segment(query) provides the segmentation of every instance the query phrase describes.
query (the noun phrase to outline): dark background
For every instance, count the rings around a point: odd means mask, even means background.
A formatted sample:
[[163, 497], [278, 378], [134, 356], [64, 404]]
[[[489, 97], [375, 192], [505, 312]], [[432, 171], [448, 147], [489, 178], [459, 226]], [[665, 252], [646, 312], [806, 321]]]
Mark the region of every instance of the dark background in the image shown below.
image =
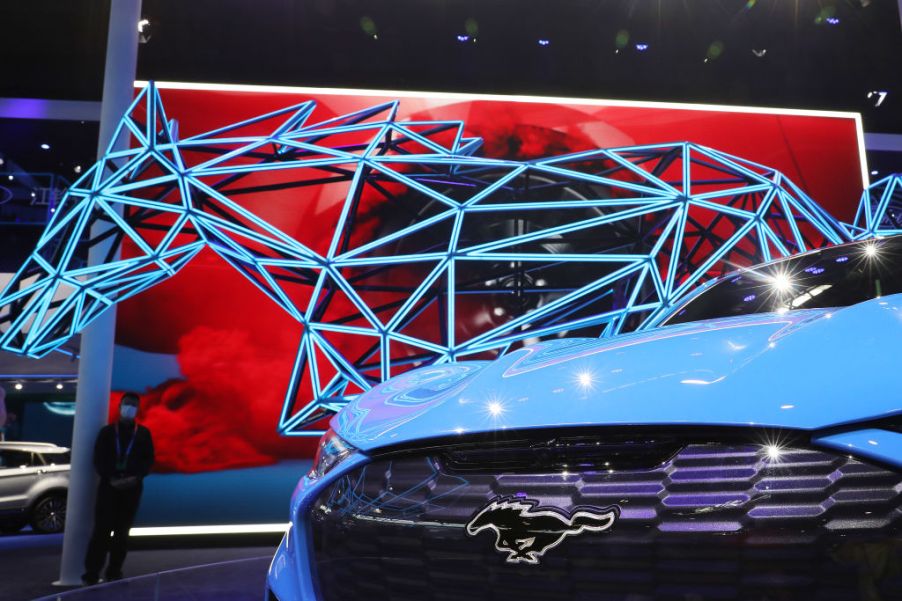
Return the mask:
[[[150, 22], [139, 50], [137, 78], [157, 80], [546, 95], [826, 109], [861, 112], [867, 133], [902, 135], [902, 32], [898, 0], [153, 0], [143, 0], [143, 15]], [[29, 0], [0, 2], [0, 97], [100, 101], [110, 0]], [[92, 162], [96, 154], [97, 122], [0, 119], [0, 272], [14, 269], [33, 246], [51, 207], [34, 201], [47, 198], [51, 175], [61, 190]], [[902, 151], [868, 151], [872, 181], [902, 169]]]
[[[151, 22], [148, 42], [139, 49], [138, 79], [556, 95], [626, 99], [680, 101], [862, 111], [868, 132], [902, 133], [902, 34], [897, 0], [256, 0], [144, 0], [143, 14]], [[5, 73], [0, 79], [0, 96], [98, 100], [101, 94], [108, 0], [31, 0], [0, 5], [0, 53]], [[879, 108], [869, 91], [889, 92]]]

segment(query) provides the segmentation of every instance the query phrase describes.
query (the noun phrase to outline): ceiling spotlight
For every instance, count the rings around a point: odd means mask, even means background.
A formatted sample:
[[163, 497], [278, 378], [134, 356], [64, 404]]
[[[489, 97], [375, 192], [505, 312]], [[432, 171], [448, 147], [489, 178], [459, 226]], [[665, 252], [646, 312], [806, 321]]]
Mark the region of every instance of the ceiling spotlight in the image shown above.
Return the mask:
[[470, 40], [470, 36], [468, 35], [462, 35], [460, 34], [455, 37], [457, 37], [457, 41], [462, 43], [466, 42]]
[[74, 173], [78, 174], [82, 173], [82, 166], [80, 165], [75, 165], [74, 169]]
[[828, 24], [832, 25], [836, 25], [840, 23], [840, 19], [837, 17], [827, 17], [825, 20]]
[[864, 246], [864, 253], [866, 257], [871, 258], [875, 257], [878, 253], [878, 249], [876, 243], [869, 243]]
[[23, 384], [17, 382], [14, 386], [15, 390], [20, 391], [24, 388]]
[[546, 39], [539, 39], [538, 42], [539, 45], [545, 47], [543, 46], [547, 46], [550, 44], [550, 40]]
[[884, 90], [873, 90], [867, 93], [867, 99], [874, 101], [874, 107], [880, 107], [883, 103], [888, 95], [888, 92]]
[[872, 170], [870, 173], [870, 174], [875, 176], [878, 175], [879, 171], [877, 170]]
[[57, 383], [56, 385], [56, 389], [58, 390], [62, 390], [64, 386], [63, 385], [62, 383]]
[[643, 52], [647, 50], [649, 46], [647, 43], [639, 43], [635, 44], [635, 49], [640, 52]]
[[760, 50], [754, 49], [750, 51], [758, 58], [764, 58], [768, 50], [765, 48]]
[[375, 22], [372, 18], [367, 16], [363, 16], [360, 20], [360, 26], [363, 32], [374, 39], [378, 39], [377, 35], [378, 29]]
[[464, 24], [464, 28], [467, 34], [472, 37], [474, 42], [479, 30], [479, 26], [478, 21], [474, 18], [470, 17], [465, 20]]
[[150, 41], [151, 35], [151, 24], [149, 20], [145, 18], [139, 20], [137, 27], [137, 31], [139, 35], [139, 43], [145, 44]]
[[506, 314], [504, 308], [500, 307], [495, 307], [493, 310], [493, 314], [496, 316], [500, 317]]
[[705, 62], [713, 61], [718, 59], [723, 53], [725, 48], [724, 43], [718, 40], [716, 40], [710, 44], [706, 54]]
[[46, 143], [42, 143], [41, 145], [40, 143], [40, 148], [43, 150], [50, 150], [50, 145]]
[[5, 161], [1, 156], [0, 158], [0, 166], [3, 166], [5, 162]]

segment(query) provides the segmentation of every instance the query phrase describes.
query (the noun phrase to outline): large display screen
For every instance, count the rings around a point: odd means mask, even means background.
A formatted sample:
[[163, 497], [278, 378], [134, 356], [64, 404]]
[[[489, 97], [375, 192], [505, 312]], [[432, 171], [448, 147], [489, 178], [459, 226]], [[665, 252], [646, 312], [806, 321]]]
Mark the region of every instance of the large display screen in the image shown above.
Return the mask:
[[[860, 119], [857, 114], [617, 101], [244, 86], [157, 83], [169, 119], [177, 120], [181, 139], [309, 100], [317, 102], [310, 122], [317, 122], [398, 99], [398, 120], [457, 120], [465, 123], [465, 135], [483, 138], [482, 156], [521, 161], [593, 149], [689, 141], [778, 169], [839, 220], [850, 221], [867, 178]], [[144, 398], [141, 419], [155, 433], [158, 471], [189, 473], [264, 466], [312, 456], [316, 439], [281, 436], [276, 429], [303, 327], [219, 256], [205, 249], [175, 276], [118, 306], [114, 389], [138, 391]], [[310, 245], [324, 244], [331, 236], [330, 224], [345, 199], [341, 186], [306, 187], [300, 190], [283, 189], [276, 173], [256, 175], [253, 184], [262, 191], [242, 198], [260, 218]], [[483, 309], [458, 317], [463, 327], [476, 328], [501, 317]], [[373, 220], [390, 219], [390, 210], [373, 211]], [[267, 133], [250, 125], [247, 133]]]

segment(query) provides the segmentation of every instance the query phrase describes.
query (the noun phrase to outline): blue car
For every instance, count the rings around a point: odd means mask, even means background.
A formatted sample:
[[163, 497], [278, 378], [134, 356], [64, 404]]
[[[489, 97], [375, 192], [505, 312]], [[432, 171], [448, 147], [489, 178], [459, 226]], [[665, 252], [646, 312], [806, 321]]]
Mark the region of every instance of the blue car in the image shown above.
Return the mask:
[[279, 601], [476, 600], [805, 600], [893, 601], [902, 597], [902, 238], [886, 238], [837, 246], [734, 272], [704, 286], [661, 319], [661, 327], [607, 339], [560, 339], [517, 350], [498, 359], [431, 366], [407, 372], [362, 395], [333, 418], [310, 473], [299, 482], [291, 503], [291, 525], [273, 560], [267, 579], [266, 599]]

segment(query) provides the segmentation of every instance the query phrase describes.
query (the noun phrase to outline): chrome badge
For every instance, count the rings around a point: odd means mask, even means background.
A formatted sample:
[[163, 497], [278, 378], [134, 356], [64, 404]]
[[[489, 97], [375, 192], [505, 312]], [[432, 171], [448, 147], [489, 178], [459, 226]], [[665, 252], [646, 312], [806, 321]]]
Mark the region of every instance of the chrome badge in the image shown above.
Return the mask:
[[512, 564], [523, 563], [535, 565], [547, 551], [557, 546], [568, 536], [575, 536], [585, 532], [602, 532], [611, 528], [620, 515], [620, 510], [615, 505], [603, 508], [577, 507], [570, 513], [557, 508], [538, 508], [539, 502], [531, 499], [508, 497], [497, 497], [474, 515], [466, 526], [466, 533], [470, 536], [475, 536], [486, 529], [496, 534], [495, 550], [507, 554], [505, 561]]

